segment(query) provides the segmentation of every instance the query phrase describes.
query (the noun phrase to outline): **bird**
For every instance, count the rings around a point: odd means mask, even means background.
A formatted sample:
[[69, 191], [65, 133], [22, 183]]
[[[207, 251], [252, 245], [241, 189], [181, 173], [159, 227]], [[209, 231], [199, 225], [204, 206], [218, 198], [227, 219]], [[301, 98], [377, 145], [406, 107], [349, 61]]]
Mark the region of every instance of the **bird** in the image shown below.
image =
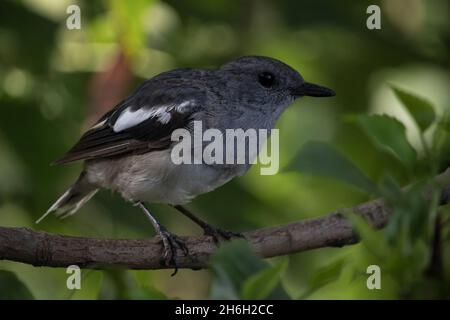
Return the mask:
[[161, 73], [145, 81], [133, 92], [104, 115], [84, 133], [76, 144], [54, 163], [65, 164], [82, 160], [84, 165], [79, 177], [36, 223], [52, 213], [60, 217], [68, 217], [75, 213], [101, 189], [108, 189], [120, 194], [125, 200], [140, 208], [152, 224], [162, 241], [162, 262], [177, 269], [176, 249], [189, 256], [189, 251], [181, 238], [167, 230], [155, 217], [147, 204], [160, 203], [171, 206], [200, 226], [206, 235], [212, 236], [215, 242], [243, 236], [239, 233], [225, 230], [209, 224], [184, 206], [199, 195], [210, 192], [244, 173], [251, 167], [251, 163], [237, 164], [174, 164], [170, 156], [175, 144], [171, 137], [175, 130], [184, 129], [192, 133], [194, 121], [200, 121], [205, 130], [215, 128], [223, 132], [228, 129], [259, 129], [272, 130], [283, 111], [297, 99], [305, 96], [320, 97], [334, 96], [335, 92], [328, 88], [305, 81], [298, 71], [277, 59], [261, 56], [242, 56], [215, 69], [180, 68]]

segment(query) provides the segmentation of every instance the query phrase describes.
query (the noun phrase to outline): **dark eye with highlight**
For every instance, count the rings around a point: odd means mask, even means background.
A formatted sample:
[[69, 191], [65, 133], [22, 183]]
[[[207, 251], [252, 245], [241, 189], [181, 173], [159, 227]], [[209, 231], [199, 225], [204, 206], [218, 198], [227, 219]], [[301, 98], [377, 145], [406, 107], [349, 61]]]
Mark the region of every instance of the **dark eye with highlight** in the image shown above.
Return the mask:
[[258, 79], [259, 82], [263, 87], [268, 88], [272, 87], [275, 83], [275, 77], [272, 73], [268, 72], [263, 72], [259, 74]]

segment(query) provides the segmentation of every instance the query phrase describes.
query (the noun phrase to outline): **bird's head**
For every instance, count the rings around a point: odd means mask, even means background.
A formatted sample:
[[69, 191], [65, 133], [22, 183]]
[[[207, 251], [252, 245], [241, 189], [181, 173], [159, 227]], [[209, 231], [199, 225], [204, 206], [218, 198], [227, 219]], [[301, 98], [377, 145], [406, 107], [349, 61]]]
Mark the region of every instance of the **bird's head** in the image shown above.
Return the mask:
[[304, 81], [301, 75], [295, 70], [286, 64], [278, 60], [271, 58], [259, 56], [245, 56], [239, 58], [224, 65], [220, 69], [226, 76], [227, 82], [238, 98], [250, 104], [259, 105], [271, 105], [278, 108], [287, 106], [294, 100], [303, 96], [322, 97], [334, 96], [335, 92], [328, 88]]

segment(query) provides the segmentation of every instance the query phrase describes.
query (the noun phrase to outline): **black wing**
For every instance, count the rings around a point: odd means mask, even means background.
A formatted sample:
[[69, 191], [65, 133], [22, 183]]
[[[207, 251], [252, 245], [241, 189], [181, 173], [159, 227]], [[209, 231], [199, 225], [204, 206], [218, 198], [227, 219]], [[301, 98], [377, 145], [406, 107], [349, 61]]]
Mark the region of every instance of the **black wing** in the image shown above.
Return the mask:
[[167, 149], [171, 144], [171, 133], [178, 128], [188, 127], [189, 122], [193, 119], [193, 115], [198, 112], [204, 100], [205, 95], [200, 86], [193, 86], [191, 81], [187, 84], [185, 79], [169, 77], [170, 78], [154, 78], [146, 82], [129, 97], [105, 115], [89, 130], [79, 140], [63, 157], [53, 163], [62, 164], [74, 161], [113, 157], [128, 154], [140, 154], [156, 150]]

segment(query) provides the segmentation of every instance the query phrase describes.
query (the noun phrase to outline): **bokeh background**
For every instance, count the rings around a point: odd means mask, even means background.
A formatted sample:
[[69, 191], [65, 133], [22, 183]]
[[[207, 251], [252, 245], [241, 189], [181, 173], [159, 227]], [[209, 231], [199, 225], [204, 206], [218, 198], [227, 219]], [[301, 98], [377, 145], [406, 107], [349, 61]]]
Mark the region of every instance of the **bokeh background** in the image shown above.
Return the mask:
[[[153, 236], [152, 228], [140, 211], [109, 191], [102, 191], [77, 214], [65, 220], [50, 217], [37, 226], [33, 223], [73, 181], [82, 165], [50, 166], [51, 162], [63, 154], [96, 119], [126, 96], [142, 81], [164, 71], [179, 67], [216, 67], [239, 56], [253, 54], [270, 56], [281, 60], [299, 70], [306, 80], [334, 88], [338, 96], [328, 99], [304, 98], [288, 109], [279, 120], [281, 168], [290, 163], [306, 141], [317, 140], [329, 142], [376, 182], [388, 171], [403, 185], [410, 177], [392, 155], [380, 152], [362, 131], [348, 120], [349, 114], [386, 113], [395, 116], [405, 124], [409, 141], [420, 153], [421, 145], [411, 119], [395, 98], [388, 85], [393, 84], [425, 97], [441, 112], [450, 104], [450, 38], [449, 1], [404, 0], [343, 2], [333, 1], [273, 1], [265, 0], [167, 1], [145, 0], [121, 1], [28, 0], [0, 2], [0, 225], [27, 227], [56, 233], [104, 238], [143, 238]], [[248, 174], [211, 193], [199, 197], [188, 206], [212, 223], [227, 229], [241, 231], [281, 224], [322, 215], [339, 208], [348, 207], [370, 199], [370, 195], [333, 179], [295, 172], [282, 172], [273, 176], [260, 176], [254, 167]], [[66, 269], [39, 268], [7, 261], [0, 261], [0, 269], [12, 272], [0, 279], [0, 292], [12, 294], [18, 279], [36, 299], [86, 298], [91, 299], [140, 298], [211, 298], [211, 284], [214, 280], [210, 271], [180, 270], [176, 277], [170, 277], [171, 271], [83, 271], [82, 289], [75, 292], [66, 289]], [[349, 247], [321, 249], [269, 260], [271, 265], [283, 260], [282, 285], [292, 298], [304, 297], [314, 299], [397, 298], [406, 296], [388, 272], [381, 290], [367, 290], [365, 268], [370, 264], [383, 264], [363, 243]], [[200, 230], [172, 209], [159, 205], [151, 205], [155, 213], [169, 229], [181, 235], [200, 234]], [[371, 3], [381, 6], [381, 30], [368, 30], [366, 9]], [[81, 30], [66, 29], [67, 7], [76, 3], [81, 9]], [[428, 297], [437, 297], [436, 290], [430, 288]]]

